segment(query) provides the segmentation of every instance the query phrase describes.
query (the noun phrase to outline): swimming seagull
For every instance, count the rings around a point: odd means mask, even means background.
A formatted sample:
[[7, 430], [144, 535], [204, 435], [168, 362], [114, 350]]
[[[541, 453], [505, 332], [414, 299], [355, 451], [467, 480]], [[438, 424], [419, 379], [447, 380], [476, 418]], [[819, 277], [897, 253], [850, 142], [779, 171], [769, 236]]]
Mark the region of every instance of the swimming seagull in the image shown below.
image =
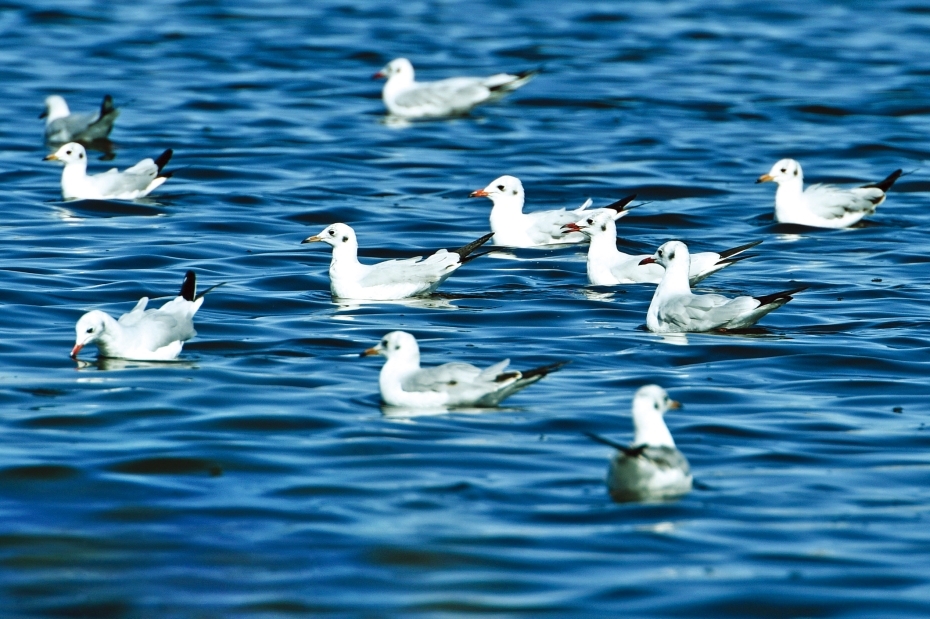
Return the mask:
[[73, 141], [88, 143], [107, 137], [111, 131], [115, 121], [120, 112], [119, 108], [114, 107], [112, 98], [108, 93], [104, 98], [100, 109], [93, 113], [71, 113], [65, 99], [58, 95], [51, 95], [45, 99], [45, 110], [38, 118], [46, 118], [45, 139], [50, 144], [60, 144]]
[[[659, 283], [664, 275], [665, 268], [656, 263], [639, 264], [649, 255], [629, 255], [618, 250], [616, 243], [616, 229], [615, 220], [625, 213], [605, 209], [592, 211], [590, 215], [576, 222], [564, 225], [562, 230], [580, 232], [591, 239], [587, 257], [587, 271], [589, 283], [598, 286], [611, 286], [620, 284], [643, 283]], [[750, 256], [738, 256], [745, 251], [760, 244], [762, 239], [718, 253], [712, 252], [701, 252], [690, 257], [689, 281], [692, 286], [714, 273]]]
[[[521, 181], [516, 177], [505, 175], [494, 180], [484, 189], [473, 191], [469, 197], [488, 197], [493, 204], [490, 216], [490, 226], [494, 234], [494, 245], [523, 248], [534, 247], [556, 244], [584, 243], [587, 237], [580, 232], [563, 231], [563, 226], [578, 220], [592, 203], [590, 199], [576, 209], [571, 211], [563, 209], [523, 213], [525, 194]], [[634, 194], [605, 207], [613, 212], [616, 220], [625, 215], [634, 207], [629, 204], [636, 198]]]
[[387, 358], [379, 376], [380, 393], [384, 402], [391, 406], [414, 408], [428, 408], [461, 406], [490, 407], [497, 406], [502, 400], [534, 383], [565, 365], [566, 361], [554, 363], [527, 371], [507, 370], [509, 359], [501, 361], [483, 370], [468, 363], [454, 362], [428, 368], [421, 368], [419, 348], [415, 337], [409, 333], [401, 331], [393, 331], [384, 336], [379, 344], [362, 352], [360, 356], [381, 355]]
[[44, 159], [62, 162], [64, 166], [61, 179], [62, 195], [65, 200], [78, 199], [124, 199], [129, 200], [144, 197], [163, 184], [173, 173], [162, 171], [174, 153], [171, 149], [167, 149], [156, 159], [146, 158], [120, 173], [115, 167], [104, 173], [88, 176], [86, 150], [80, 143], [71, 142], [62, 146], [53, 154], [48, 155]]
[[823, 228], [846, 228], [858, 222], [867, 215], [871, 215], [884, 200], [889, 189], [902, 174], [902, 169], [896, 170], [880, 182], [849, 189], [843, 189], [831, 185], [815, 184], [803, 190], [803, 174], [800, 164], [792, 159], [782, 159], [775, 164], [768, 173], [759, 177], [756, 183], [774, 182], [778, 184], [775, 200], [775, 217], [777, 222]]
[[729, 298], [718, 294], [696, 295], [691, 292], [689, 281], [689, 270], [690, 258], [687, 246], [679, 241], [668, 241], [660, 247], [653, 256], [643, 259], [640, 264], [657, 263], [665, 268], [665, 273], [655, 292], [648, 310], [646, 323], [649, 330], [658, 333], [700, 332], [746, 328], [751, 326], [765, 315], [790, 301], [795, 293], [805, 290], [809, 286], [802, 286], [789, 290], [758, 297], [744, 296]]
[[664, 413], [669, 409], [677, 409], [682, 406], [676, 401], [671, 400], [664, 389], [656, 385], [647, 385], [640, 388], [634, 396], [632, 407], [634, 438], [632, 445], [627, 447], [592, 433], [584, 433], [594, 440], [618, 450], [611, 461], [607, 479], [608, 489], [613, 499], [621, 502], [675, 498], [692, 490], [693, 479], [688, 461], [682, 453], [678, 450], [663, 418]]
[[183, 348], [183, 343], [196, 335], [193, 325], [193, 318], [203, 302], [204, 295], [220, 285], [214, 286], [196, 296], [196, 277], [194, 271], [187, 271], [179, 295], [159, 308], [146, 310], [149, 297], [142, 297], [133, 309], [116, 320], [103, 311], [93, 310], [83, 315], [76, 324], [76, 340], [70, 356], [75, 359], [82, 348], [91, 343], [96, 343], [100, 357], [119, 358], [144, 361], [162, 361], [176, 359]]
[[432, 82], [415, 82], [413, 66], [407, 58], [394, 59], [372, 77], [387, 78], [382, 94], [383, 101], [390, 114], [406, 119], [444, 117], [464, 114], [477, 105], [487, 101], [492, 101], [524, 85], [535, 75], [536, 71], [528, 71], [516, 74], [499, 73], [488, 77], [458, 77]]
[[451, 250], [441, 249], [425, 259], [420, 256], [408, 259], [390, 260], [370, 265], [360, 263], [357, 258], [358, 244], [354, 229], [343, 223], [336, 223], [329, 226], [316, 235], [304, 239], [302, 243], [325, 242], [333, 247], [332, 257], [329, 270], [332, 296], [336, 298], [374, 300], [396, 300], [431, 293], [456, 270], [464, 264], [484, 254], [472, 253], [494, 236], [491, 232], [458, 249]]

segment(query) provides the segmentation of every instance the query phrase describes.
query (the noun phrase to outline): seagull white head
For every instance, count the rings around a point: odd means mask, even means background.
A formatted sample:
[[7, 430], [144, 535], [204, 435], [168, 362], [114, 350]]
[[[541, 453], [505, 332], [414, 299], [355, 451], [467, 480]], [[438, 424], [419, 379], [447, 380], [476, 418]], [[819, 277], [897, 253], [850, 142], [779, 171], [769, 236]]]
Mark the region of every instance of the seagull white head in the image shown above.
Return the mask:
[[774, 164], [769, 173], [762, 175], [757, 179], [756, 183], [770, 182], [774, 182], [780, 185], [787, 183], [792, 183], [803, 184], [803, 172], [799, 163], [792, 159], [782, 159]]
[[690, 255], [687, 246], [682, 241], [668, 241], [661, 246], [653, 255], [640, 261], [640, 265], [655, 263], [659, 264], [667, 269], [671, 269], [675, 265], [684, 264], [686, 271], [690, 266]]
[[385, 357], [390, 361], [400, 360], [401, 361], [411, 362], [418, 366], [420, 357], [418, 344], [414, 336], [409, 333], [402, 331], [394, 331], [385, 335], [377, 345], [362, 352], [361, 356], [381, 355]]
[[85, 314], [80, 318], [75, 327], [76, 335], [75, 344], [71, 352], [71, 357], [75, 358], [83, 347], [97, 340], [105, 333], [107, 314], [99, 310], [94, 310]]
[[589, 216], [576, 222], [567, 224], [561, 228], [566, 232], [571, 231], [583, 233], [586, 237], [591, 238], [606, 233], [616, 236], [616, 227], [615, 220], [626, 214], [624, 211], [616, 211], [609, 209], [603, 209], [592, 212]]
[[388, 80], [410, 82], [414, 82], [414, 70], [410, 61], [405, 58], [398, 58], [393, 60], [386, 65], [379, 71], [373, 75], [373, 79], [387, 78]]
[[515, 177], [506, 175], [498, 178], [493, 181], [483, 189], [472, 192], [469, 197], [486, 197], [490, 199], [495, 206], [501, 205], [502, 206], [513, 205], [522, 210], [525, 195], [521, 181]]
[[343, 223], [335, 223], [326, 228], [318, 234], [304, 239], [302, 243], [324, 242], [336, 248], [344, 245], [357, 246], [357, 240], [354, 230], [349, 226]]
[[60, 147], [56, 152], [45, 157], [44, 160], [52, 160], [61, 162], [66, 166], [77, 164], [86, 167], [87, 159], [85, 148], [81, 144], [74, 142], [70, 142]]
[[671, 399], [666, 391], [659, 386], [654, 384], [641, 387], [634, 396], [632, 407], [632, 412], [634, 427], [634, 445], [648, 445], [654, 447], [675, 447], [674, 441], [662, 417], [667, 410], [681, 408], [680, 403]]
[[38, 118], [46, 118], [46, 124], [50, 123], [57, 119], [66, 117], [70, 115], [70, 111], [68, 106], [63, 97], [56, 95], [51, 95], [45, 99], [45, 111]]

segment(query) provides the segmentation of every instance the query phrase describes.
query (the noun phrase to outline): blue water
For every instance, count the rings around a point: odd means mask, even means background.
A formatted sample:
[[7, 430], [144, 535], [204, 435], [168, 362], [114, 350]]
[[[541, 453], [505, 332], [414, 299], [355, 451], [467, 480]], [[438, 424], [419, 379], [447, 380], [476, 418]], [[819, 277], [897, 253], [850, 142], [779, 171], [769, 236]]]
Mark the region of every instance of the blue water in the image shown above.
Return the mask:
[[[0, 205], [2, 233], [0, 319], [0, 605], [3, 617], [230, 618], [341, 616], [916, 617], [930, 615], [930, 457], [927, 161], [930, 157], [930, 10], [919, 2], [702, 3], [438, 2], [56, 2], [8, 0], [0, 5]], [[707, 251], [764, 239], [755, 257], [708, 279], [701, 288], [729, 294], [773, 292], [800, 281], [812, 287], [746, 335], [690, 335], [685, 345], [669, 343], [643, 329], [652, 287], [587, 288], [582, 249], [516, 250], [512, 259], [482, 258], [461, 269], [427, 303], [338, 305], [329, 298], [328, 248], [299, 242], [337, 220], [355, 226], [366, 258], [405, 256], [463, 244], [487, 231], [490, 202], [466, 197], [505, 172], [523, 179], [530, 209], [612, 201], [633, 191], [651, 203], [621, 221], [622, 247], [646, 253], [672, 237]], [[569, 358], [573, 363], [489, 412], [400, 419], [382, 413], [376, 384], [381, 361], [357, 356], [394, 328], [417, 335], [427, 364], [459, 359], [485, 365], [508, 355], [519, 369]], [[128, 165], [173, 147], [176, 176], [144, 202], [62, 202], [58, 166], [43, 161], [41, 101], [54, 92], [65, 96], [75, 111], [90, 111], [109, 92], [123, 109], [113, 134], [115, 160], [91, 160], [91, 172]], [[91, 308], [122, 314], [142, 296], [174, 296], [187, 268], [197, 271], [201, 286], [229, 282], [208, 296], [178, 364], [77, 364], [68, 358], [77, 318]], [[610, 450], [583, 437], [584, 430], [630, 440], [629, 402], [637, 386], [658, 382], [686, 406], [666, 418], [699, 483], [680, 501], [644, 505], [611, 503], [603, 484]], [[422, 79], [542, 68], [540, 76], [513, 96], [464, 118], [398, 127], [385, 124], [379, 86], [368, 77], [397, 55], [411, 57]], [[908, 172], [864, 227], [837, 231], [786, 228], [772, 223], [773, 187], [752, 182], [785, 155], [802, 161], [809, 181], [863, 184], [903, 167]]]

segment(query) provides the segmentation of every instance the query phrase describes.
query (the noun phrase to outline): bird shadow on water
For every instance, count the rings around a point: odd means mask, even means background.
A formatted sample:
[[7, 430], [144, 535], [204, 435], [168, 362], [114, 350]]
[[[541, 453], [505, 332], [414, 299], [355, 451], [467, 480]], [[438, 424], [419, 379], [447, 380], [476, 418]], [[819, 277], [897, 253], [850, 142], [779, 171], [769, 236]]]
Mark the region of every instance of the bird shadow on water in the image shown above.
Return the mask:
[[90, 361], [75, 359], [76, 367], [76, 371], [111, 371], [145, 369], [198, 369], [199, 367], [195, 361], [181, 360], [165, 361], [142, 361], [113, 358], [98, 357], [96, 360]]
[[137, 216], [147, 216], [151, 217], [165, 215], [164, 205], [158, 202], [144, 199], [129, 201], [87, 199], [85, 200], [75, 200], [64, 202], [52, 202], [61, 219], [65, 220], [74, 219], [80, 219], [85, 216], [108, 217]]

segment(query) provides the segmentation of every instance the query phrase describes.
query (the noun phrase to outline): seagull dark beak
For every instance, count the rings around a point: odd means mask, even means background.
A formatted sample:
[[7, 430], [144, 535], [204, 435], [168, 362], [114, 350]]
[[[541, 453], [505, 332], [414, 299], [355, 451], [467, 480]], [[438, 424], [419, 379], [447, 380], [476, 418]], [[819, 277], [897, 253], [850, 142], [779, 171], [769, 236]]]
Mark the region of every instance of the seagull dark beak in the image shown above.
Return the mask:
[[76, 344], [73, 348], [69, 356], [73, 359], [75, 359], [83, 347], [85, 345], [81, 344]]
[[372, 75], [372, 79], [381, 79], [386, 77], [383, 71], [378, 71]]
[[572, 231], [575, 232], [581, 232], [581, 228], [575, 223], [570, 223], [562, 226], [561, 230], [564, 232]]
[[47, 109], [41, 113], [38, 117], [40, 119], [44, 118], [48, 116], [48, 111]]
[[774, 179], [771, 175], [767, 174], [765, 174], [761, 176], [756, 180], [756, 184], [774, 181]]
[[490, 195], [483, 189], [482, 189], [471, 192], [469, 195], [470, 198], [481, 197], [487, 197]]
[[43, 161], [58, 160], [59, 160], [56, 154], [52, 153], [54, 154], [50, 154], [43, 158]]
[[642, 259], [638, 265], [654, 264], [658, 262], [652, 257], [649, 257]]
[[323, 240], [320, 236], [314, 235], [303, 240], [301, 243], [302, 244], [317, 242], [319, 242]]
[[375, 356], [380, 354], [380, 349], [376, 347], [371, 348], [367, 349], [360, 354], [361, 357]]

